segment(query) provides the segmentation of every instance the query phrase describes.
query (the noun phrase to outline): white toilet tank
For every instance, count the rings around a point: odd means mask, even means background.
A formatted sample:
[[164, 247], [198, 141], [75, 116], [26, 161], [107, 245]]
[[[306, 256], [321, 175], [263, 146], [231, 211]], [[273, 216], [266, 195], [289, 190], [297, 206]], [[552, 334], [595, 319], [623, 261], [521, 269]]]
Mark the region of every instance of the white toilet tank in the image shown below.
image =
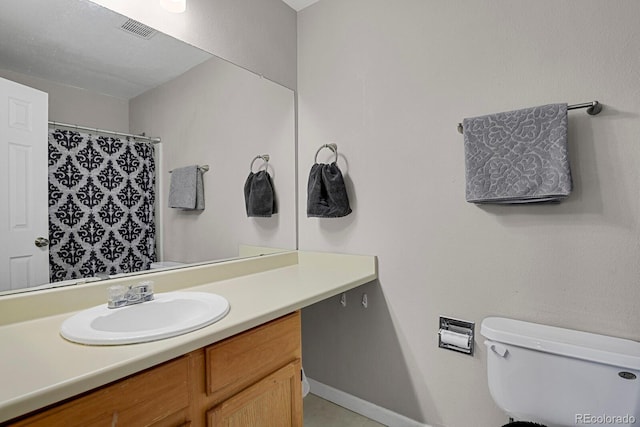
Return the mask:
[[486, 339], [488, 384], [490, 392], [496, 404], [515, 420], [537, 422], [552, 427], [579, 426], [589, 425], [640, 426], [640, 343], [634, 341], [555, 327], [497, 317], [488, 317], [482, 321], [481, 333]]

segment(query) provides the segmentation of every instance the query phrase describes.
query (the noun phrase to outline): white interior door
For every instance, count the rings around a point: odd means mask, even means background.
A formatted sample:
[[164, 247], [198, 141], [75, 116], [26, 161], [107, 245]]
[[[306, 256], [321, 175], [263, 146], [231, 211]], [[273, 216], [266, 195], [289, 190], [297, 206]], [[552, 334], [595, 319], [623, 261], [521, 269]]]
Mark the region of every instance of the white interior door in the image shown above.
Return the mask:
[[8, 80], [0, 78], [0, 290], [8, 290], [24, 288], [49, 282], [48, 221], [48, 150], [47, 146], [48, 94]]

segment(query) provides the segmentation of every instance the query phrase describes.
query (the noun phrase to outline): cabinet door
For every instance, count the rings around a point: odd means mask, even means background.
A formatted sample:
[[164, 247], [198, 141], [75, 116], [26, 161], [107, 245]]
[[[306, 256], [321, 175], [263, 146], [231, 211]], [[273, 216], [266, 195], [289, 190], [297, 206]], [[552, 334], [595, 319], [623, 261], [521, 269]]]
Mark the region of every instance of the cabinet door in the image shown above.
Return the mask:
[[302, 427], [301, 362], [298, 360], [287, 365], [233, 396], [207, 412], [208, 427]]
[[298, 311], [225, 340], [214, 344], [205, 349], [206, 359], [207, 393], [215, 404], [220, 403], [287, 364], [301, 358], [301, 315]]
[[13, 427], [86, 427], [143, 426], [166, 427], [181, 426], [188, 422], [186, 411], [189, 404], [188, 356], [184, 356], [101, 388], [53, 407], [9, 425]]

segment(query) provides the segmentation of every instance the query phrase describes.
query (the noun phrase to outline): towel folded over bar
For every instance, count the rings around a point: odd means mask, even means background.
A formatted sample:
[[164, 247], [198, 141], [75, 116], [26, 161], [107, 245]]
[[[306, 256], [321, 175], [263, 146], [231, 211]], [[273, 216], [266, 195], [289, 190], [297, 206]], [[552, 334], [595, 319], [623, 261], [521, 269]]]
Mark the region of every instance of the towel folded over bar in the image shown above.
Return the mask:
[[168, 201], [170, 208], [178, 208], [188, 210], [205, 210], [204, 189], [202, 172], [196, 164], [184, 167], [177, 168], [172, 171], [171, 176]]
[[552, 104], [536, 107], [463, 119], [466, 177], [466, 201], [473, 203], [492, 203], [507, 204], [560, 201], [568, 197], [572, 189], [572, 181], [567, 150], [567, 104]]

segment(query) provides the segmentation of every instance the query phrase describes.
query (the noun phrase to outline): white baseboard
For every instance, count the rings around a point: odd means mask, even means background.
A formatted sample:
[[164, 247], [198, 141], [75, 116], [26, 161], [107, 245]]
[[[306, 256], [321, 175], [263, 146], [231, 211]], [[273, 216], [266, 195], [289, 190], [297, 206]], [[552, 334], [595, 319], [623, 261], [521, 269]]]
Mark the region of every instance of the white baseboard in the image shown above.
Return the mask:
[[342, 391], [309, 378], [308, 378], [311, 393], [336, 404], [375, 421], [389, 427], [430, 427], [429, 425], [416, 421], [387, 409], [374, 404]]

